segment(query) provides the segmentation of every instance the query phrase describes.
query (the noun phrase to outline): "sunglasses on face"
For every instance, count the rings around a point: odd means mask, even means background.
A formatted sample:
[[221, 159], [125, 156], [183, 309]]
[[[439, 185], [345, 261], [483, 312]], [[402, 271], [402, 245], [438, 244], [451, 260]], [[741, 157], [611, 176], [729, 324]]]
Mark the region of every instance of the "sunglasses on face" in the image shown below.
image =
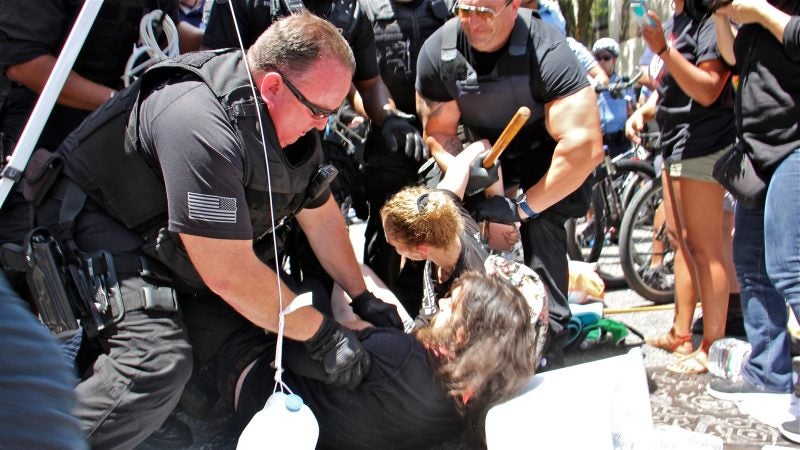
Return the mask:
[[283, 80], [284, 84], [300, 103], [304, 105], [311, 112], [313, 117], [320, 119], [325, 119], [332, 115], [337, 113], [338, 108], [332, 110], [323, 108], [316, 105], [310, 101], [300, 92], [298, 88], [291, 83], [288, 78], [281, 73], [278, 69], [273, 67], [271, 70], [279, 74]]
[[609, 61], [613, 59], [614, 57], [610, 55], [596, 55], [595, 58], [598, 61]]
[[463, 20], [475, 18], [490, 22], [494, 20], [507, 6], [511, 4], [511, 0], [508, 0], [497, 12], [492, 9], [487, 7], [477, 6], [463, 5], [456, 3], [453, 8], [455, 14], [459, 19]]

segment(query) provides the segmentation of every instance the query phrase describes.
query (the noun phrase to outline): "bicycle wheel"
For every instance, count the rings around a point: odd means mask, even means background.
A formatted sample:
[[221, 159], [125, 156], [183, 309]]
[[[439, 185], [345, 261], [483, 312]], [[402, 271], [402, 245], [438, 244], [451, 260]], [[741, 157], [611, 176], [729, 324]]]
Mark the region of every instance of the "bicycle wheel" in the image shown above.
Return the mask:
[[662, 304], [674, 301], [674, 250], [667, 237], [663, 214], [656, 215], [656, 211], [662, 203], [662, 187], [659, 180], [654, 180], [647, 188], [639, 190], [632, 200], [623, 218], [620, 231], [620, 258], [623, 271], [630, 288], [643, 297], [657, 304]]
[[568, 253], [571, 259], [596, 263], [598, 273], [610, 289], [626, 287], [626, 279], [620, 263], [619, 252], [619, 233], [622, 217], [627, 203], [625, 199], [633, 196], [645, 182], [651, 180], [655, 175], [652, 164], [642, 161], [624, 159], [613, 163], [614, 174], [609, 178], [605, 166], [600, 166], [595, 175], [596, 179], [592, 192], [592, 201], [587, 215], [581, 218], [568, 220], [566, 224]]
[[570, 259], [588, 262], [595, 262], [599, 258], [604, 242], [603, 238], [605, 229], [604, 208], [603, 209], [604, 201], [599, 188], [595, 185], [592, 190], [592, 196], [589, 207], [585, 216], [578, 218], [569, 218], [565, 224], [567, 236], [567, 248]]

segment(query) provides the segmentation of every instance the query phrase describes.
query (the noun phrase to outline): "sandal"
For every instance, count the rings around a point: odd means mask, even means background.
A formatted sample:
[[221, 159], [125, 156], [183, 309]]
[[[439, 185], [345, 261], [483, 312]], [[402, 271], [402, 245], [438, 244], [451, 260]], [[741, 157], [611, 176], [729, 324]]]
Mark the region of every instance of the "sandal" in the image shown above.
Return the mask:
[[694, 352], [677, 360], [666, 367], [671, 372], [682, 374], [700, 374], [707, 373], [708, 356], [702, 347]]
[[680, 355], [691, 355], [693, 348], [691, 342], [692, 334], [680, 335], [676, 335], [672, 329], [670, 332], [655, 337], [646, 339], [646, 343], [654, 347], [659, 348], [668, 352]]

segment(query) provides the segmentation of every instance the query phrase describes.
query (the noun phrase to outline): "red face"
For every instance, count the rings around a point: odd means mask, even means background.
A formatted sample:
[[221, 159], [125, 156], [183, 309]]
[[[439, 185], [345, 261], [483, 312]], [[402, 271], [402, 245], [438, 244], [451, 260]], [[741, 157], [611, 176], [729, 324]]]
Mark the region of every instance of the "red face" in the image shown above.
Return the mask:
[[462, 27], [470, 45], [475, 49], [481, 52], [491, 52], [500, 49], [508, 39], [514, 24], [519, 6], [519, 0], [458, 0], [455, 7], [455, 13], [460, 18]]
[[[352, 73], [330, 58], [314, 63], [308, 71], [300, 75], [292, 75], [269, 71], [262, 79], [259, 86], [261, 94], [268, 107], [277, 132], [280, 145], [285, 147], [293, 143], [313, 128], [324, 130], [328, 120], [328, 115], [336, 111], [343, 101], [350, 88]], [[327, 81], [324, 83], [318, 83], [322, 79]]]

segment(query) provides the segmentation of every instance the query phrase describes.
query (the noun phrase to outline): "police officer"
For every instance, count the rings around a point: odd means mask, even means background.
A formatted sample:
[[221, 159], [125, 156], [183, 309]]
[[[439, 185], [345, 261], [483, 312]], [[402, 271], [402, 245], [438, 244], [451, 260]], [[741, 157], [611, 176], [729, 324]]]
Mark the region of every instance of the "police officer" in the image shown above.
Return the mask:
[[[37, 211], [38, 219], [79, 255], [97, 262], [98, 255], [111, 254], [92, 268], [108, 283], [118, 280], [119, 287], [101, 292], [111, 300], [114, 321], [91, 340], [96, 350], [76, 388], [79, 402], [76, 412], [95, 448], [131, 448], [157, 428], [177, 402], [192, 367], [192, 353], [176, 300], [176, 292], [187, 305], [196, 301], [229, 313], [211, 317], [207, 326], [219, 343], [244, 322], [272, 331], [278, 330], [280, 304], [286, 307], [296, 295], [284, 284], [279, 284], [274, 265], [273, 233], [288, 217], [295, 216], [325, 268], [352, 298], [355, 312], [378, 325], [399, 325], [396, 310], [374, 298], [366, 289], [339, 210], [326, 187], [317, 132], [347, 94], [354, 65], [352, 53], [333, 25], [305, 12], [275, 23], [247, 52], [250, 73], [240, 50], [192, 53], [157, 64], [142, 76], [140, 90], [121, 93], [100, 111], [112, 110], [133, 94], [134, 102], [124, 144], [103, 141], [102, 112], [85, 121], [59, 149], [66, 162], [64, 173]], [[325, 372], [315, 375], [330, 383], [355, 386], [371, 364], [356, 336], [312, 308], [304, 306], [285, 316], [285, 336], [304, 343], [311, 357], [324, 363]], [[121, 296], [121, 309], [112, 305]]]
[[[632, 88], [628, 88], [621, 92], [611, 92], [607, 90], [598, 94], [598, 104], [604, 143], [607, 147], [610, 156], [614, 157], [624, 152], [630, 147], [630, 143], [625, 136], [625, 124], [628, 117], [633, 111], [632, 104], [635, 94]], [[605, 37], [597, 40], [592, 47], [592, 52], [599, 65], [608, 77], [611, 83], [625, 82], [629, 79], [620, 76], [615, 69], [616, 64], [619, 54], [619, 44], [613, 39]]]
[[[326, 0], [279, 0], [271, 1], [232, 0], [223, 4], [215, 2], [212, 7], [203, 40], [203, 46], [213, 49], [238, 46], [239, 40], [234, 22], [235, 16], [238, 26], [238, 32], [246, 48], [253, 43], [258, 35], [278, 18], [305, 9], [335, 24], [352, 48], [356, 62], [356, 69], [352, 79], [355, 89], [350, 92], [348, 99], [358, 114], [369, 119], [372, 127], [382, 136], [383, 142], [391, 152], [397, 152], [416, 161], [428, 159], [428, 150], [422, 140], [420, 133], [409, 120], [414, 118], [398, 108], [380, 75], [377, 63], [375, 37], [370, 23], [363, 11], [359, 0], [342, 0], [333, 2]], [[291, 232], [287, 238], [291, 243], [289, 253], [295, 273], [309, 274], [320, 281], [326, 290], [333, 284], [326, 278], [319, 264], [308, 250], [308, 245], [302, 233]], [[323, 149], [329, 153], [338, 150], [327, 144]], [[324, 77], [316, 81], [325, 84]], [[333, 161], [342, 158], [329, 158]], [[231, 16], [231, 7], [235, 13]]]
[[[366, 191], [369, 209], [369, 215], [365, 233], [364, 260], [399, 298], [408, 311], [418, 311], [421, 305], [422, 291], [422, 264], [407, 260], [401, 269], [401, 259], [393, 247], [387, 244], [380, 218], [380, 210], [388, 198], [402, 188], [416, 183], [421, 162], [402, 153], [387, 148], [379, 129], [371, 132], [367, 139], [365, 153]], [[381, 78], [388, 88], [399, 110], [409, 113], [415, 113], [415, 82], [417, 57], [424, 41], [451, 16], [452, 0], [366, 0], [361, 3], [365, 14], [369, 19], [374, 32]], [[417, 118], [411, 121], [418, 130], [423, 129]]]
[[[375, 49], [375, 40], [370, 23], [361, 11], [358, 0], [344, 0], [333, 2], [326, 0], [296, 0], [274, 1], [230, 0], [239, 28], [240, 36], [245, 47], [249, 47], [263, 30], [267, 29], [277, 18], [304, 9], [328, 20], [338, 28], [352, 48], [356, 61], [356, 69], [352, 81], [361, 98], [350, 97], [358, 112], [370, 119], [373, 125], [379, 126], [388, 146], [394, 151], [401, 152], [419, 161], [427, 159], [428, 151], [421, 138], [420, 134], [409, 121], [409, 117], [398, 110], [387, 88], [379, 74]], [[212, 49], [239, 46], [239, 40], [228, 3], [215, 3], [212, 8], [203, 38], [203, 46]], [[326, 79], [322, 78], [316, 81], [324, 85]], [[273, 8], [273, 4], [279, 4], [280, 8]]]
[[[518, 181], [523, 191], [521, 196], [515, 200], [499, 197], [491, 197], [482, 208], [488, 218], [506, 214], [508, 221], [522, 221], [521, 232], [525, 261], [530, 267], [546, 267], [560, 293], [551, 294], [550, 323], [553, 338], [561, 338], [570, 315], [564, 295], [567, 291], [568, 275], [564, 222], [568, 216], [583, 215], [588, 207], [587, 178], [603, 156], [595, 94], [567, 43], [558, 31], [532, 16], [532, 10], [519, 7], [519, 0], [459, 0], [454, 7], [456, 15], [426, 41], [420, 53], [417, 70], [418, 111], [423, 121], [425, 134], [438, 142], [431, 151], [461, 152], [462, 144], [456, 134], [459, 123], [463, 124], [469, 140], [487, 139], [493, 143], [519, 106], [528, 106], [532, 112], [530, 119], [501, 157], [504, 179]], [[557, 349], [560, 343], [554, 342], [550, 346]]]

